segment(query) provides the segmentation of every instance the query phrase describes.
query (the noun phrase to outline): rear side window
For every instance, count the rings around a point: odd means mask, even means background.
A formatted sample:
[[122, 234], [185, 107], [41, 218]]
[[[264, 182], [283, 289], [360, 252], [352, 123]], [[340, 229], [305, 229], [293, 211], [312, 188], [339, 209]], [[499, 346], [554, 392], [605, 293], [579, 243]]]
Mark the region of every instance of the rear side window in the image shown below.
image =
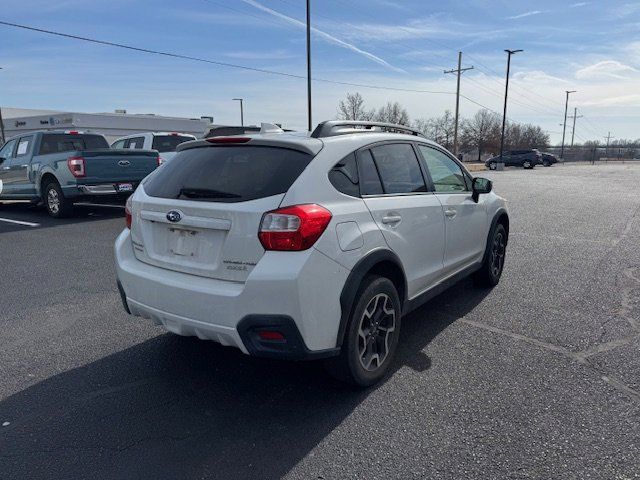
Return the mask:
[[384, 193], [384, 192], [377, 169], [370, 151], [366, 150], [358, 153], [358, 161], [360, 176], [360, 189], [362, 195], [378, 195]]
[[57, 134], [43, 134], [39, 152], [40, 155], [73, 151], [79, 150], [80, 151], [88, 150], [109, 149], [109, 146], [105, 138], [99, 135]]
[[153, 136], [152, 149], [156, 150], [161, 153], [168, 152], [175, 152], [178, 145], [185, 142], [194, 140], [193, 138], [184, 136], [174, 135], [164, 135], [160, 136]]
[[355, 154], [352, 153], [336, 164], [329, 173], [329, 179], [332, 184], [339, 192], [356, 197], [360, 196], [358, 171], [357, 167]]
[[418, 161], [412, 146], [409, 144], [389, 144], [376, 147], [371, 149], [379, 174], [383, 184], [385, 193], [394, 194], [404, 193], [423, 192], [427, 190]]
[[189, 149], [178, 152], [173, 160], [163, 165], [144, 185], [144, 189], [147, 194], [154, 197], [189, 200], [232, 203], [258, 199], [286, 192], [312, 159], [312, 155], [293, 150], [275, 147], [253, 146], [215, 146]]
[[126, 140], [119, 140], [112, 144], [111, 148], [116, 149], [120, 149], [124, 148], [124, 145]]
[[125, 148], [134, 149], [143, 149], [144, 145], [144, 137], [136, 137], [128, 140], [125, 144]]

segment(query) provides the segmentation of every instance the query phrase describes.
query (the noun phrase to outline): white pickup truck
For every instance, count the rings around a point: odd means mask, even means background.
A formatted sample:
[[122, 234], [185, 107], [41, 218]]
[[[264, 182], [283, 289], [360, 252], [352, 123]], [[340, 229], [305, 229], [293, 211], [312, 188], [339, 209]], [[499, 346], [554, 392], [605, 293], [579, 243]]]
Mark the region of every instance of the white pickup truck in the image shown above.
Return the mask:
[[159, 152], [160, 158], [160, 164], [169, 161], [176, 153], [176, 148], [179, 144], [197, 139], [194, 135], [174, 132], [148, 132], [144, 133], [135, 134], [120, 138], [111, 144], [111, 149], [130, 149], [155, 150]]

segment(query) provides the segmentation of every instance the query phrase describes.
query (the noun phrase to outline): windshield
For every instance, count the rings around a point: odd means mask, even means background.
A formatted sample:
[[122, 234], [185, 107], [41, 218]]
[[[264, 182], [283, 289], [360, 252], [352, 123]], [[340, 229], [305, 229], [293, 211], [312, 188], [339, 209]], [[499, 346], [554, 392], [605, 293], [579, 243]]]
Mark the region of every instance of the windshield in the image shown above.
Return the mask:
[[282, 148], [258, 146], [214, 146], [184, 150], [177, 153], [173, 160], [162, 167], [145, 183], [144, 188], [147, 194], [154, 197], [217, 202], [237, 202], [258, 199], [286, 192], [310, 161], [313, 156], [298, 151]]

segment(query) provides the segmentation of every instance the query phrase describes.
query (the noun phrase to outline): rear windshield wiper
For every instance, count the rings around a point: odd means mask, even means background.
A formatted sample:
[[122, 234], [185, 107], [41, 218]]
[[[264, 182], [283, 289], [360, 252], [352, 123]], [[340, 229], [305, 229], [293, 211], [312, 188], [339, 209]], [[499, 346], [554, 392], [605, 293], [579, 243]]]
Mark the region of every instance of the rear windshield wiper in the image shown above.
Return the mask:
[[213, 189], [191, 188], [182, 188], [179, 193], [178, 198], [198, 199], [207, 198], [241, 198], [241, 195], [236, 194]]

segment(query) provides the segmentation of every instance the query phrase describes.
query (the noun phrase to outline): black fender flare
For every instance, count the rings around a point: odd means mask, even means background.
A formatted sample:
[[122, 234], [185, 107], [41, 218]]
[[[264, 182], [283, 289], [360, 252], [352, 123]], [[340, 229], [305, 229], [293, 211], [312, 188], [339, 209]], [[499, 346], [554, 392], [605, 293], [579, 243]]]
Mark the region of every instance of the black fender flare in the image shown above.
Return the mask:
[[340, 297], [341, 314], [336, 343], [336, 348], [341, 348], [345, 334], [350, 315], [357, 300], [356, 296], [363, 281], [367, 274], [378, 264], [382, 262], [392, 262], [402, 273], [403, 291], [399, 292], [403, 311], [406, 300], [407, 287], [406, 276], [399, 257], [393, 251], [385, 249], [379, 249], [373, 251], [358, 261], [351, 271], [343, 287]]

